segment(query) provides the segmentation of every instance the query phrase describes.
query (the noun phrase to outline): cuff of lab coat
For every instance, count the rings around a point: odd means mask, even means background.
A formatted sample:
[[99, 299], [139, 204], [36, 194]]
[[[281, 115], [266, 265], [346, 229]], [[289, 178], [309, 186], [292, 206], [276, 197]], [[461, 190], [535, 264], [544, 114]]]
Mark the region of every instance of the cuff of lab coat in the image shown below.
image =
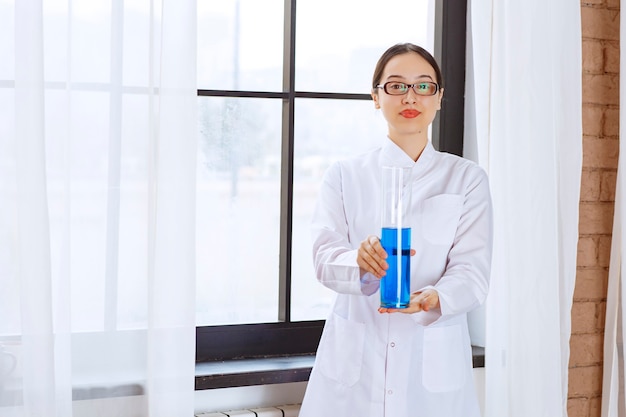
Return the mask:
[[351, 250], [340, 255], [332, 262], [328, 264], [325, 268], [323, 281], [326, 286], [340, 293], [360, 295], [359, 294], [370, 296], [379, 290], [380, 280], [368, 272], [361, 277], [361, 272], [356, 260], [357, 250]]
[[[378, 291], [380, 287], [380, 279], [376, 277], [370, 273], [366, 273], [360, 278], [361, 286], [361, 292], [365, 295], [371, 295]], [[359, 272], [360, 274], [360, 269]]]

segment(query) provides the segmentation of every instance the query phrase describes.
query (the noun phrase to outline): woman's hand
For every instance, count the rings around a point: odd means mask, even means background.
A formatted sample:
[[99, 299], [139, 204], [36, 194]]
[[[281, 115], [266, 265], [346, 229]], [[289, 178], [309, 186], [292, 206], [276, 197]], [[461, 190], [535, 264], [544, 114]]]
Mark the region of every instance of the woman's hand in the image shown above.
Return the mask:
[[440, 307], [438, 292], [433, 289], [424, 290], [426, 291], [413, 293], [408, 307], [403, 309], [385, 308], [381, 307], [377, 310], [381, 313], [396, 313], [396, 312], [408, 314], [431, 310]]
[[368, 272], [380, 279], [385, 275], [388, 268], [388, 265], [386, 261], [387, 255], [386, 251], [383, 248], [378, 237], [373, 235], [370, 235], [363, 241], [361, 243], [357, 253], [357, 264], [359, 265], [361, 272], [361, 276]]
[[[361, 276], [368, 272], [372, 274], [379, 279], [386, 275], [386, 271], [389, 267], [386, 261], [387, 255], [386, 251], [383, 248], [378, 237], [373, 235], [370, 235], [363, 241], [361, 243], [357, 253], [357, 264], [359, 265], [361, 272]], [[410, 256], [414, 256], [416, 252], [413, 248], [410, 251]]]

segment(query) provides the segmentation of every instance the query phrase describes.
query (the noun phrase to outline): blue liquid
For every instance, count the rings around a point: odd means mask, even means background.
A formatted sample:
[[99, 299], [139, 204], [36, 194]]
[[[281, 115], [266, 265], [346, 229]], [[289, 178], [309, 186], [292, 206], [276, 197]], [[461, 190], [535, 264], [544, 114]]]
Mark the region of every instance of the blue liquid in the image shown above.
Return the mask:
[[400, 263], [401, 275], [398, 279], [398, 228], [383, 228], [382, 231], [381, 243], [388, 255], [386, 260], [389, 266], [385, 276], [381, 280], [380, 285], [381, 303], [381, 307], [392, 308], [406, 308], [410, 300], [410, 258], [411, 228], [403, 228], [401, 234]]

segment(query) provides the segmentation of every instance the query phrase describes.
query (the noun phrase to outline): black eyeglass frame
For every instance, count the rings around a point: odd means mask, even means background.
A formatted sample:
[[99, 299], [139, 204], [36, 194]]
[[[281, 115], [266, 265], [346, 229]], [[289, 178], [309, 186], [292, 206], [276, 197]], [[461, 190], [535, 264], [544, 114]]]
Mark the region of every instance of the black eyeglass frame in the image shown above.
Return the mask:
[[[440, 86], [435, 82], [425, 81], [412, 84], [409, 84], [401, 82], [394, 81], [390, 81], [381, 85], [377, 85], [376, 88], [383, 89], [384, 92], [389, 95], [399, 96], [408, 94], [410, 88], [412, 88], [415, 94], [422, 96], [433, 96], [437, 94], [440, 90]], [[418, 91], [415, 87], [424, 84], [435, 85], [435, 91], [431, 94], [424, 94]], [[388, 91], [387, 86], [390, 84], [402, 84], [406, 86], [406, 91], [402, 93], [390, 92]]]

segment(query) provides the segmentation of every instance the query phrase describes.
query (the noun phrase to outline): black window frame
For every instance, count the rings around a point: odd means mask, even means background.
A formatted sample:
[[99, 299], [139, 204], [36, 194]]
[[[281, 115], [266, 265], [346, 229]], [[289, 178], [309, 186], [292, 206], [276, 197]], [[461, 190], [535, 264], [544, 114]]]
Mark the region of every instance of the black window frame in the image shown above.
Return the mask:
[[[295, 91], [295, 56], [296, 0], [285, 0], [283, 78], [283, 92], [236, 91], [230, 90], [198, 90], [198, 96], [250, 98], [270, 98], [281, 99], [283, 104], [281, 187], [280, 257], [278, 322], [211, 326], [197, 326], [196, 331], [196, 363], [315, 354], [325, 320], [307, 321], [291, 321], [291, 236], [293, 180], [294, 134], [294, 106], [296, 98], [371, 100], [370, 94], [351, 94]], [[463, 150], [467, 0], [436, 0], [436, 13], [435, 56], [440, 64], [445, 82], [445, 92], [441, 109], [433, 123], [433, 144], [438, 150], [462, 156]]]

